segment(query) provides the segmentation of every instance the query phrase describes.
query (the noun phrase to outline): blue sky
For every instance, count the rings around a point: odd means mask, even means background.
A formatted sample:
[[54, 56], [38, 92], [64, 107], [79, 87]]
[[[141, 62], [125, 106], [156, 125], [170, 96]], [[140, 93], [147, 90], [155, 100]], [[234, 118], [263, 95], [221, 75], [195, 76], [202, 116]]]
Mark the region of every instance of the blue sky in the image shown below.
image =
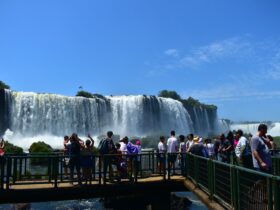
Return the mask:
[[280, 0], [243, 0], [227, 1], [221, 0], [205, 1], [197, 0], [189, 1], [143, 0], [139, 1], [123, 0], [102, 0], [98, 1], [90, 0], [77, 1], [65, 0], [32, 1], [28, 0], [1, 0], [0, 5], [0, 79], [9, 84], [13, 90], [55, 93], [73, 96], [81, 85], [85, 90], [106, 95], [147, 94], [156, 94], [163, 89], [174, 90], [184, 97], [192, 96], [206, 103], [216, 104], [219, 109], [219, 117], [235, 120], [280, 120], [280, 26]]

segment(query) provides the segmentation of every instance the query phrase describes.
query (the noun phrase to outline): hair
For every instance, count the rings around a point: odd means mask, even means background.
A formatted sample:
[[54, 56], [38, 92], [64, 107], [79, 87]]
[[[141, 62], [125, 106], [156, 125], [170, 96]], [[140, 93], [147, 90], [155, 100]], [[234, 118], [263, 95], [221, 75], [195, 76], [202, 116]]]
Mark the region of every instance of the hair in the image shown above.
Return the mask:
[[128, 137], [126, 136], [122, 139], [122, 142], [125, 142], [123, 143], [128, 142]]
[[171, 136], [175, 136], [175, 131], [173, 130], [170, 132]]
[[107, 134], [107, 135], [110, 139], [113, 135], [113, 132], [112, 131], [108, 131]]
[[165, 140], [165, 137], [164, 136], [160, 136], [160, 140], [161, 142]]
[[268, 137], [269, 141], [273, 141], [274, 140], [272, 136], [271, 135], [267, 135], [267, 139]]
[[260, 131], [264, 129], [265, 130], [267, 130], [267, 125], [263, 124], [260, 124], [258, 127], [258, 131]]
[[87, 139], [85, 144], [86, 144], [87, 147], [90, 146], [91, 142], [89, 139]]
[[115, 145], [118, 150], [121, 146], [120, 143], [116, 143]]
[[188, 136], [188, 139], [192, 138], [193, 140], [194, 136], [191, 132]]
[[64, 140], [69, 140], [69, 136], [65, 135], [67, 136], [64, 136]]
[[180, 142], [184, 142], [185, 138], [185, 136], [184, 135], [180, 135], [179, 138]]
[[236, 134], [240, 134], [238, 135], [243, 136], [243, 132], [240, 128], [239, 130], [237, 130]]
[[234, 135], [232, 131], [229, 131], [227, 135], [227, 139], [235, 137], [234, 136]]

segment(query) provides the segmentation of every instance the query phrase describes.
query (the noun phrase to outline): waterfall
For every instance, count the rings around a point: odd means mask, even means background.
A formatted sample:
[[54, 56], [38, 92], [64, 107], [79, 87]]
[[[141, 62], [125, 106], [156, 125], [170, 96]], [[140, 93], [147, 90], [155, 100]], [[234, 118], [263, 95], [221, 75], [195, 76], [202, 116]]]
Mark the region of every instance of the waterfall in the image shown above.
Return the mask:
[[145, 96], [141, 95], [135, 96], [118, 96], [97, 98], [69, 97], [52, 94], [40, 94], [29, 92], [21, 92], [5, 91], [5, 101], [8, 106], [5, 121], [8, 125], [9, 130], [6, 134], [6, 138], [26, 148], [36, 139], [45, 141], [53, 146], [60, 146], [62, 141], [57, 139], [75, 132], [82, 136], [86, 136], [88, 132], [96, 136], [104, 134], [111, 129], [115, 134], [133, 136], [160, 135], [168, 135], [171, 130], [175, 130], [177, 134], [187, 134], [194, 131], [194, 123], [189, 113], [183, 106], [181, 102], [171, 99], [152, 96]]
[[[258, 127], [261, 122], [257, 123], [237, 123], [231, 124], [230, 129], [232, 130], [236, 130], [240, 129], [244, 131], [242, 132], [248, 133], [252, 133], [250, 134], [255, 135], [257, 133]], [[280, 136], [280, 122], [276, 122], [267, 124], [268, 125], [268, 129], [267, 134], [273, 136]]]

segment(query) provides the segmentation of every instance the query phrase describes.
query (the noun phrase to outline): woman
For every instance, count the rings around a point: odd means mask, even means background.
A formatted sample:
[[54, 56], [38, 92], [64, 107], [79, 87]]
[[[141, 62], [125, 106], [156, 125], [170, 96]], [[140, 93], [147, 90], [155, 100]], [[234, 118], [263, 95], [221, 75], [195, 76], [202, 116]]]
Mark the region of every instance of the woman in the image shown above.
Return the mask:
[[5, 143], [3, 137], [0, 143], [0, 156], [3, 156], [5, 153], [4, 146], [5, 148]]

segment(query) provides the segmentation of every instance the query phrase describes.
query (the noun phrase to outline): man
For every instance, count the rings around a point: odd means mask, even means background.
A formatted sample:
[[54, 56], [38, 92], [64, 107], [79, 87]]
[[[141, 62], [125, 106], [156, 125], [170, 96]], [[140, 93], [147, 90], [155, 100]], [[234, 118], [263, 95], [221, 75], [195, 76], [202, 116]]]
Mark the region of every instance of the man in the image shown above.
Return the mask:
[[78, 183], [81, 184], [80, 166], [80, 154], [81, 148], [80, 141], [81, 141], [78, 137], [76, 133], [73, 133], [70, 139], [71, 144], [70, 147], [70, 153], [69, 151], [70, 157], [69, 165], [70, 167], [70, 177], [73, 183], [74, 173], [74, 168], [76, 168], [78, 180]]
[[169, 133], [171, 134], [170, 138], [168, 138], [167, 142], [167, 146], [168, 160], [170, 168], [173, 168], [173, 174], [175, 174], [175, 162], [177, 158], [177, 154], [176, 154], [178, 150], [178, 144], [177, 140], [175, 136], [175, 131], [173, 130]]
[[268, 173], [272, 173], [272, 161], [269, 149], [271, 146], [269, 141], [266, 137], [267, 130], [267, 126], [264, 124], [260, 124], [258, 127], [258, 131], [256, 135], [256, 136], [253, 137], [252, 140], [251, 148], [253, 156], [253, 165], [256, 170]]
[[187, 137], [188, 140], [186, 144], [186, 147], [187, 153], [191, 147], [194, 143], [193, 139], [194, 137], [194, 136], [191, 132]]
[[[107, 138], [103, 140], [100, 142], [101, 146], [99, 146], [100, 150], [99, 151], [102, 156], [104, 155], [115, 154], [117, 153], [117, 151], [112, 138], [113, 137], [113, 133], [112, 131], [108, 131], [107, 134]], [[107, 169], [109, 166], [109, 177], [110, 181], [113, 181], [113, 172], [112, 163], [113, 157], [108, 156], [104, 156], [103, 159], [104, 163], [104, 167], [103, 174], [105, 178], [107, 173]]]
[[243, 135], [243, 131], [242, 130], [238, 130], [236, 133], [236, 138], [238, 141], [238, 142], [235, 149], [235, 154], [237, 159], [238, 165], [248, 168], [252, 168], [252, 165], [253, 163], [251, 150], [249, 142]]

